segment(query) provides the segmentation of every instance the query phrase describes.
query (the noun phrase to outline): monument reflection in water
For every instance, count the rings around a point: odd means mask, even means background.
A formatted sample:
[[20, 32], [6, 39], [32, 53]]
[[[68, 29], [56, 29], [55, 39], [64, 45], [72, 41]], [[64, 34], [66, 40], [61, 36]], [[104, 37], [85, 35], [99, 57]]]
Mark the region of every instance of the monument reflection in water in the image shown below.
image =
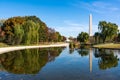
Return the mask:
[[2, 54], [0, 54], [0, 79], [3, 80], [107, 80], [105, 79], [112, 80], [119, 80], [120, 73], [120, 66], [119, 64], [120, 62], [118, 57], [120, 53], [119, 50], [100, 49], [88, 48], [82, 47], [84, 48], [78, 49], [72, 49], [72, 50], [68, 48], [53, 48], [35, 49], [31, 49], [16, 51], [11, 52]]
[[92, 72], [92, 57], [93, 53], [91, 47], [89, 50], [89, 62], [90, 72]]

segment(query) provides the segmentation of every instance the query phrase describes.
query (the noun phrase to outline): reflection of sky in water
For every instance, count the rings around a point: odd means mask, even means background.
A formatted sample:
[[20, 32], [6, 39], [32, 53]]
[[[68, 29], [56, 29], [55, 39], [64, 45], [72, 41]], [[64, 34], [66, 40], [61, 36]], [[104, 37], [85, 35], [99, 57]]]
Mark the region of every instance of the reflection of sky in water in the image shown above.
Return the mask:
[[[9, 73], [6, 71], [1, 71], [0, 74], [0, 79], [5, 80], [9, 79], [10, 80], [118, 80], [120, 75], [120, 65], [119, 65], [120, 62], [118, 62], [118, 65], [115, 67], [111, 67], [107, 69], [103, 70], [99, 68], [98, 61], [98, 60], [102, 58], [101, 57], [97, 58], [94, 56], [94, 49], [91, 49], [92, 55], [92, 70], [90, 73], [89, 58], [89, 54], [85, 56], [81, 56], [78, 52], [77, 50], [73, 51], [70, 55], [68, 47], [66, 50], [65, 48], [59, 56], [56, 56], [55, 60], [50, 62], [46, 63], [46, 65], [42, 67], [42, 69], [38, 72], [40, 73], [34, 74], [19, 74]], [[120, 54], [120, 52], [116, 50], [114, 50], [114, 55], [119, 54]]]
[[114, 50], [114, 55], [118, 56], [119, 60], [120, 58], [120, 50]]

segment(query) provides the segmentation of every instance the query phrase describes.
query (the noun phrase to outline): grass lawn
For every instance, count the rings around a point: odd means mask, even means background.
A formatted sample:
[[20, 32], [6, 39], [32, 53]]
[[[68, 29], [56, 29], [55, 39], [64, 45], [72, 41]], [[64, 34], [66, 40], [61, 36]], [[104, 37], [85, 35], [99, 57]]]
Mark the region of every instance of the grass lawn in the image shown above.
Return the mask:
[[7, 47], [10, 46], [4, 43], [0, 43], [0, 47]]
[[120, 49], [120, 44], [111, 43], [108, 43], [104, 44], [100, 44], [92, 46], [95, 48], [103, 48], [116, 49]]

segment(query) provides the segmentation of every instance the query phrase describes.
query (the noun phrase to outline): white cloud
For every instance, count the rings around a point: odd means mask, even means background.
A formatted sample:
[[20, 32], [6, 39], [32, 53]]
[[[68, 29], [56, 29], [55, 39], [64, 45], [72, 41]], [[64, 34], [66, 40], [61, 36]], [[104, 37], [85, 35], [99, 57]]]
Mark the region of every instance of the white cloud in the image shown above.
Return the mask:
[[[89, 25], [84, 24], [80, 24], [69, 20], [65, 20], [64, 22], [64, 26], [60, 27], [61, 26], [56, 27], [56, 30], [60, 32], [62, 35], [66, 35], [68, 38], [70, 36], [77, 37], [79, 33], [83, 32], [81, 31], [85, 32], [88, 32], [89, 28]], [[97, 28], [98, 28], [97, 25], [93, 25], [93, 35], [94, 33], [94, 32], [98, 31]]]
[[89, 3], [83, 2], [79, 1], [81, 2], [73, 3], [72, 5], [79, 8], [83, 8], [93, 12], [100, 13], [100, 14], [103, 13], [101, 14], [106, 13], [113, 13], [113, 11], [116, 12], [114, 11], [119, 11], [119, 7], [116, 6], [110, 3], [100, 2], [102, 1], [97, 1]]
[[71, 21], [67, 20], [64, 20], [64, 23], [70, 26], [75, 26], [76, 27], [81, 26], [81, 24], [75, 23]]

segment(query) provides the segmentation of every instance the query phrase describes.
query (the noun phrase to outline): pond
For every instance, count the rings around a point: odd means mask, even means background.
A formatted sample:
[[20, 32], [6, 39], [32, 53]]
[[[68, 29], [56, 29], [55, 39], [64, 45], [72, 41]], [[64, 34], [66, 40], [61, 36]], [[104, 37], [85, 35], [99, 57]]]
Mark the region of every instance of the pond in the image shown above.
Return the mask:
[[39, 49], [30, 49], [15, 51], [10, 52], [2, 54], [0, 54], [0, 80], [119, 80], [120, 74], [120, 60], [119, 62], [120, 54], [120, 50], [99, 49], [90, 48], [84, 49], [80, 49], [72, 50], [68, 48], [45, 48], [41, 49], [41, 48]]

